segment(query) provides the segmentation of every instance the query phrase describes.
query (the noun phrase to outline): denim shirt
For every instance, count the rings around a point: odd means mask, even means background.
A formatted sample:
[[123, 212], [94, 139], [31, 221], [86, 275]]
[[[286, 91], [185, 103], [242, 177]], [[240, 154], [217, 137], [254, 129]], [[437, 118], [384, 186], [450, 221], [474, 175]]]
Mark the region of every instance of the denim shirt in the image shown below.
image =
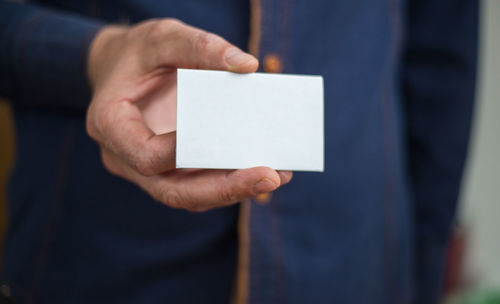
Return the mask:
[[467, 147], [473, 102], [476, 64], [478, 3], [474, 0], [309, 0], [203, 0], [164, 1], [142, 0], [52, 0], [18, 3], [0, 0], [0, 96], [9, 100], [13, 106], [17, 136], [17, 161], [9, 186], [9, 228], [4, 250], [1, 283], [15, 303], [228, 303], [234, 291], [238, 253], [237, 227], [240, 205], [198, 214], [172, 209], [155, 202], [134, 185], [109, 174], [101, 165], [98, 146], [85, 133], [85, 113], [91, 94], [86, 75], [86, 62], [89, 45], [101, 26], [114, 23], [133, 24], [154, 17], [172, 17], [220, 35], [241, 48], [249, 48], [263, 63], [271, 55], [278, 59], [283, 73], [324, 75], [325, 90], [325, 173], [296, 173], [293, 182], [274, 193], [268, 205], [246, 204], [248, 224], [248, 303], [436, 303], [439, 299], [446, 243], [454, 214]]

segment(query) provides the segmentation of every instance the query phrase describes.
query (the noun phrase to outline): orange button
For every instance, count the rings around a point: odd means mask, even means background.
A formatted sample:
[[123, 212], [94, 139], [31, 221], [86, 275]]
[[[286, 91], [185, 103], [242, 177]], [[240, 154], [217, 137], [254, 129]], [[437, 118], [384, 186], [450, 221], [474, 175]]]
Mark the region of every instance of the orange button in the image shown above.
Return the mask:
[[263, 60], [263, 68], [265, 72], [272, 73], [279, 73], [283, 71], [283, 64], [282, 60], [277, 54], [269, 53], [270, 54], [266, 54]]
[[270, 200], [271, 202], [272, 194], [270, 193], [262, 193], [264, 194], [260, 194], [255, 197], [256, 202], [263, 204], [268, 203]]

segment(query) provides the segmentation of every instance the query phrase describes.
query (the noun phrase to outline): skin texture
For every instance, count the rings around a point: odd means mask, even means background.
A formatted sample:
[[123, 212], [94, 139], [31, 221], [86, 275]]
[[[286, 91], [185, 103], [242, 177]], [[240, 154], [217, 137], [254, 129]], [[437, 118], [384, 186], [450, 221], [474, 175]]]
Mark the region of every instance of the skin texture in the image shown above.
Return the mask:
[[[240, 50], [220, 37], [172, 19], [149, 20], [133, 27], [106, 27], [98, 33], [91, 46], [88, 62], [89, 79], [93, 88], [93, 98], [87, 112], [87, 133], [100, 145], [103, 164], [107, 170], [140, 186], [154, 198], [167, 206], [195, 211], [202, 211], [230, 205], [259, 194], [273, 191], [291, 180], [292, 172], [279, 172], [267, 167], [236, 170], [175, 169], [175, 122], [172, 107], [175, 102], [176, 68], [224, 70], [241, 73], [255, 72], [258, 67], [258, 59]], [[169, 113], [163, 117], [157, 113]]]

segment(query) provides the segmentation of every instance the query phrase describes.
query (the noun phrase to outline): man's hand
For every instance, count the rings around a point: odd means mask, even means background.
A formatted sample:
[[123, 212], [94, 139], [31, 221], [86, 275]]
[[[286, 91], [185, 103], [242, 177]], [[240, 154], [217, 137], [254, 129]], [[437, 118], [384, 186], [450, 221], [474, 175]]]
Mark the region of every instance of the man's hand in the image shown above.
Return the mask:
[[[201, 211], [236, 203], [240, 200], [271, 191], [289, 182], [292, 177], [292, 172], [278, 172], [270, 168], [262, 167], [240, 170], [211, 170], [175, 169], [175, 132], [155, 132], [151, 129], [158, 122], [145, 120], [144, 109], [141, 105], [144, 100], [156, 96], [160, 103], [175, 96], [176, 67], [184, 68], [225, 70], [242, 73], [255, 72], [258, 66], [257, 58], [243, 52], [220, 37], [171, 19], [149, 21], [130, 28], [120, 27], [109, 27], [102, 30], [95, 39], [91, 47], [88, 64], [90, 81], [94, 89], [93, 99], [89, 107], [87, 117], [87, 130], [90, 136], [100, 144], [103, 163], [110, 172], [126, 179], [140, 186], [156, 199], [170, 207]], [[172, 113], [154, 113], [152, 117], [172, 117]]]

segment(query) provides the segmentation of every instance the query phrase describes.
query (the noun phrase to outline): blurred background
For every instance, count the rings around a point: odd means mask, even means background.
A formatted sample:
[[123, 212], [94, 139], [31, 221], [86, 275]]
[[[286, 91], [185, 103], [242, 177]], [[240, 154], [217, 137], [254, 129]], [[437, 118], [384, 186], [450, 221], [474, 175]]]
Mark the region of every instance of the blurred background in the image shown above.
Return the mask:
[[455, 236], [456, 243], [464, 242], [463, 265], [460, 275], [462, 279], [459, 283], [459, 290], [469, 291], [468, 303], [500, 303], [500, 0], [482, 0], [482, 6], [479, 67], [478, 73], [477, 102], [469, 156], [461, 193], [460, 206], [457, 217], [460, 227]]
[[[477, 102], [469, 157], [464, 178], [456, 227], [450, 243], [445, 283], [445, 303], [491, 303], [500, 304], [500, 0], [481, 0], [482, 6]], [[15, 141], [9, 106], [0, 100], [0, 254], [7, 221], [6, 212], [6, 183], [15, 155]]]

